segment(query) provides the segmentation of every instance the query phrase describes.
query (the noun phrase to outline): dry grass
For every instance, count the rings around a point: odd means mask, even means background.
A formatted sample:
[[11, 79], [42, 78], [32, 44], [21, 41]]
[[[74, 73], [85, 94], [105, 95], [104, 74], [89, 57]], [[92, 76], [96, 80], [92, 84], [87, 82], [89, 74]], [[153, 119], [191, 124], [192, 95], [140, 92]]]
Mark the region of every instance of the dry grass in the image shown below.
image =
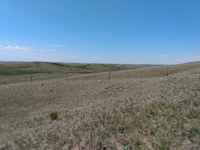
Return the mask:
[[147, 67], [153, 65], [128, 65], [108, 64], [82, 64], [64, 63], [60, 63], [40, 62], [0, 62], [0, 84], [5, 84], [5, 81], [7, 84], [12, 83], [30, 81], [32, 76], [34, 81], [41, 80], [46, 80], [60, 78], [64, 78], [67, 76], [65, 75], [71, 76], [83, 74], [97, 73], [101, 72], [114, 71], [124, 70], [142, 68]]
[[[43, 149], [90, 150], [95, 149], [99, 150], [104, 149], [108, 150], [111, 149], [128, 150], [137, 149], [148, 150], [155, 149], [166, 150], [170, 149], [175, 150], [199, 149], [200, 144], [200, 69], [199, 67], [195, 69], [164, 77], [148, 78], [125, 78], [122, 74], [121, 79], [101, 80], [85, 80], [85, 77], [79, 80], [72, 80], [58, 79], [47, 81], [39, 81], [31, 83], [23, 83], [4, 85], [0, 86], [0, 149]], [[56, 112], [60, 115], [56, 120], [52, 120], [49, 116], [52, 112]]]

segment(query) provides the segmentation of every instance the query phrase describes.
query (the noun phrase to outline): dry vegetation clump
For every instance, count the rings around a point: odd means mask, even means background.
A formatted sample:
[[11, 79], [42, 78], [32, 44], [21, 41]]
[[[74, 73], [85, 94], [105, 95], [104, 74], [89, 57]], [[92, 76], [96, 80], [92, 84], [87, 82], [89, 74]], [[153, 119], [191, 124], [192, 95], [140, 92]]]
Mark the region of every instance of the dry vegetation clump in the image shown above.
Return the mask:
[[0, 122], [0, 149], [41, 149], [92, 150], [131, 150], [135, 149], [148, 150], [152, 150], [156, 149], [163, 150], [176, 150], [199, 149], [200, 145], [200, 68], [196, 68], [193, 72], [188, 71], [166, 77], [135, 79], [121, 79], [101, 80], [101, 83], [96, 80], [79, 80], [67, 81], [64, 79], [58, 79], [44, 82], [26, 83], [4, 85], [0, 87]]
[[58, 119], [58, 113], [54, 111], [55, 112], [51, 112], [50, 115], [51, 120], [53, 121]]

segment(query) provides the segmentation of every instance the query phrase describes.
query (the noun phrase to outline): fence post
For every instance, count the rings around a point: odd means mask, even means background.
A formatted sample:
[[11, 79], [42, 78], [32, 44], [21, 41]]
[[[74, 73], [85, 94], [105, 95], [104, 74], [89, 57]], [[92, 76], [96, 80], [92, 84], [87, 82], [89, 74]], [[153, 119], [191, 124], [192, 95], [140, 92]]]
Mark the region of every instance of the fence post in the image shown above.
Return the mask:
[[110, 81], [111, 77], [111, 74], [109, 70], [108, 74], [108, 78]]
[[33, 75], [31, 73], [31, 83], [33, 80]]
[[169, 76], [169, 67], [167, 67], [167, 76]]
[[66, 80], [68, 80], [68, 71], [66, 74]]

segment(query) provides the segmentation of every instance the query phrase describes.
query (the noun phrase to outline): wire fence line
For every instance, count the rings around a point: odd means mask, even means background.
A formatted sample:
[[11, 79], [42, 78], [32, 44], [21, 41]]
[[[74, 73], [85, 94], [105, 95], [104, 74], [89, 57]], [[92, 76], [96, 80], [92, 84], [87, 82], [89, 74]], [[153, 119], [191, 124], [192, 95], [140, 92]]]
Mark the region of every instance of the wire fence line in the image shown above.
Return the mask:
[[[25, 82], [32, 82], [42, 80], [46, 80], [55, 79], [64, 78], [66, 80], [76, 80], [76, 76], [77, 77], [81, 75], [86, 75], [86, 74], [88, 75], [92, 73], [85, 73], [79, 72], [81, 73], [73, 72], [68, 72], [66, 73], [50, 74], [40, 73], [42, 74], [33, 74], [25, 75], [9, 76], [0, 76], [0, 85], [4, 85], [12, 83]], [[108, 73], [107, 77], [103, 77], [101, 78], [109, 79], [110, 81], [111, 77], [111, 71], [108, 71], [107, 74]], [[102, 73], [106, 73], [107, 72], [104, 72]]]

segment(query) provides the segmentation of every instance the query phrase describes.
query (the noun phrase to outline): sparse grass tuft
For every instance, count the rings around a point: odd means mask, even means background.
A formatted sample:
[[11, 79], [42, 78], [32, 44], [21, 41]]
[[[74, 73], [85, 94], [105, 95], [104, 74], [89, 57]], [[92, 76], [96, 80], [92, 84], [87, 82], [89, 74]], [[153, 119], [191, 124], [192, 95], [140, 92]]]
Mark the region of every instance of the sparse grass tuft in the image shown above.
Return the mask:
[[189, 120], [190, 119], [194, 119], [198, 118], [198, 112], [195, 110], [190, 110], [189, 114], [188, 115]]
[[51, 112], [50, 115], [51, 120], [53, 121], [58, 119], [58, 112], [54, 111], [55, 112]]
[[102, 129], [103, 130], [99, 130], [97, 133], [97, 137], [98, 136], [103, 139], [109, 137], [109, 131]]

